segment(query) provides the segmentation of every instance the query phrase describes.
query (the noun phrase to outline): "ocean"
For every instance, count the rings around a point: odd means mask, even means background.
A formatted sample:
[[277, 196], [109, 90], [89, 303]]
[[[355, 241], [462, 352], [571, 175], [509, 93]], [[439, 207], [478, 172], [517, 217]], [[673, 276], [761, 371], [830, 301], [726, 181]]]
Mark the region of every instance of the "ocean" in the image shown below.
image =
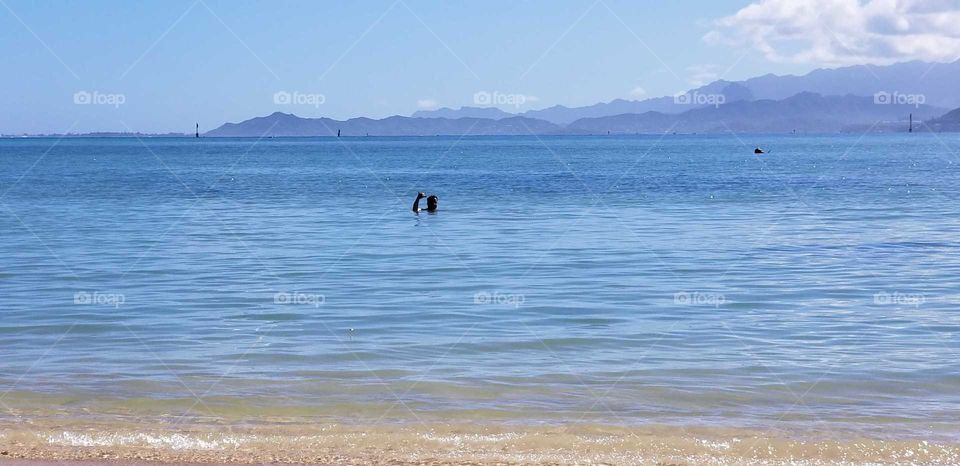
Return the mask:
[[[718, 429], [735, 429], [792, 439], [838, 438], [944, 442], [960, 442], [960, 202], [960, 136], [944, 134], [887, 135], [683, 135], [506, 137], [201, 139], [183, 138], [29, 138], [0, 140], [0, 418], [7, 435], [64, 445], [120, 445], [146, 427], [246, 429], [317, 425], [412, 429], [425, 425], [482, 425], [515, 433], [582, 425], [621, 429]], [[438, 212], [414, 214], [410, 206], [418, 190], [439, 196]], [[85, 426], [127, 426], [120, 436], [77, 437]]]

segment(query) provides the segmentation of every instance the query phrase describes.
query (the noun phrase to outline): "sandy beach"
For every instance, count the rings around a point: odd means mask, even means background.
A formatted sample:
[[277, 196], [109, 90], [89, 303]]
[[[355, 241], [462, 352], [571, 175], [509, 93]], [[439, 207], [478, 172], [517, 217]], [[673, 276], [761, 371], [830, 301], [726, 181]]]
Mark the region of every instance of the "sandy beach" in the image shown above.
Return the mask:
[[543, 427], [456, 425], [449, 424], [384, 426], [304, 425], [173, 427], [109, 424], [61, 425], [28, 423], [4, 426], [0, 440], [1, 463], [21, 466], [62, 465], [77, 466], [109, 464], [340, 464], [413, 465], [455, 464], [471, 465], [516, 464], [666, 464], [765, 465], [890, 464], [956, 464], [960, 459], [960, 444], [916, 440], [836, 439], [825, 433], [805, 436], [775, 436], [747, 430], [664, 427], [620, 427], [587, 425]]

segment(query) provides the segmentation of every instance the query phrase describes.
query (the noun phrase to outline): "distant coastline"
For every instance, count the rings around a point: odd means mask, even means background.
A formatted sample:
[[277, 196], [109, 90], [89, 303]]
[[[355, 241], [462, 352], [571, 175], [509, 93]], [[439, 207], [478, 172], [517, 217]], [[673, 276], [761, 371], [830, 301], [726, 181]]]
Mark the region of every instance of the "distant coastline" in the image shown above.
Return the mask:
[[[901, 130], [897, 125], [890, 124], [864, 129], [860, 132], [854, 130], [834, 132], [818, 131], [768, 131], [718, 132], [684, 132], [654, 133], [650, 132], [630, 133], [559, 133], [539, 134], [535, 133], [523, 134], [445, 134], [423, 135], [341, 135], [339, 139], [355, 140], [381, 138], [388, 139], [471, 138], [497, 137], [501, 138], [548, 137], [653, 137], [676, 136], [684, 137], [695, 136], [711, 137], [736, 135], [805, 136], [813, 137], [822, 136], [856, 135], [870, 129], [869, 134], [883, 135], [908, 133], [906, 129]], [[54, 139], [196, 139], [194, 135], [189, 134], [111, 133], [73, 133], [71, 134], [48, 134], [0, 135], [0, 140]], [[299, 136], [295, 135], [263, 136], [248, 135], [242, 136], [201, 135], [200, 139], [336, 139], [336, 135]], [[943, 133], [960, 132], [960, 128], [935, 130], [915, 128], [913, 133]]]
[[185, 133], [150, 133], [128, 132], [92, 132], [90, 133], [76, 133], [28, 134], [13, 135], [5, 134], [0, 134], [0, 138], [8, 139], [29, 138], [168, 138], [193, 137], [193, 135]]
[[[678, 94], [630, 101], [621, 99], [579, 107], [554, 106], [521, 112], [518, 105], [512, 113], [491, 105], [496, 94], [484, 91], [474, 96], [474, 106], [417, 111], [409, 116], [396, 115], [380, 118], [357, 117], [340, 120], [324, 117], [302, 117], [288, 111], [223, 124], [200, 135], [207, 137], [219, 137], [460, 136], [651, 134], [808, 133], [839, 134], [846, 133], [951, 132], [960, 130], [960, 108], [960, 94], [956, 93], [955, 83], [960, 77], [960, 59], [951, 63], [933, 64], [917, 61], [867, 68], [859, 66], [815, 70], [801, 76], [768, 74], [739, 81], [719, 80]], [[131, 138], [194, 137], [192, 121], [189, 132], [156, 133], [107, 131], [70, 134], [0, 134], [2, 138], [39, 137], [80, 137]]]

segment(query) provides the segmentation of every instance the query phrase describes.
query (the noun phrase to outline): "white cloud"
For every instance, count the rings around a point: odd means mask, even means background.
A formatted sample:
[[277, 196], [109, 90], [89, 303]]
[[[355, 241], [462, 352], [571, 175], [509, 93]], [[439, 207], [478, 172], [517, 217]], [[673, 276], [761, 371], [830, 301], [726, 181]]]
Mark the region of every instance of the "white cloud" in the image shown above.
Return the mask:
[[953, 61], [960, 58], [960, 0], [758, 0], [734, 14], [715, 21], [715, 29], [704, 37], [709, 42], [751, 46], [761, 52], [770, 61], [821, 64], [825, 65], [884, 64], [908, 60]]
[[430, 99], [422, 99], [417, 101], [417, 105], [418, 109], [425, 110], [433, 110], [438, 108], [439, 104], [436, 100]]
[[633, 88], [629, 93], [631, 97], [636, 98], [638, 99], [643, 98], [647, 95], [647, 91], [642, 87], [637, 87]]

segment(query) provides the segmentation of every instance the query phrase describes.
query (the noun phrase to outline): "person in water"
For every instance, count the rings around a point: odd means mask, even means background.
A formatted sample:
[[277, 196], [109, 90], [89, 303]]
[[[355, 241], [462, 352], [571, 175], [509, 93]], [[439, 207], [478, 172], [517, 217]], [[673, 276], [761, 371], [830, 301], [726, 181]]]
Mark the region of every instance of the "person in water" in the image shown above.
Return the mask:
[[[435, 212], [438, 207], [438, 198], [436, 195], [432, 195], [427, 198], [427, 206], [426, 208], [427, 212]], [[420, 212], [421, 210], [419, 205], [421, 200], [427, 196], [422, 192], [418, 192], [417, 196], [413, 204], [412, 208], [413, 212]]]

